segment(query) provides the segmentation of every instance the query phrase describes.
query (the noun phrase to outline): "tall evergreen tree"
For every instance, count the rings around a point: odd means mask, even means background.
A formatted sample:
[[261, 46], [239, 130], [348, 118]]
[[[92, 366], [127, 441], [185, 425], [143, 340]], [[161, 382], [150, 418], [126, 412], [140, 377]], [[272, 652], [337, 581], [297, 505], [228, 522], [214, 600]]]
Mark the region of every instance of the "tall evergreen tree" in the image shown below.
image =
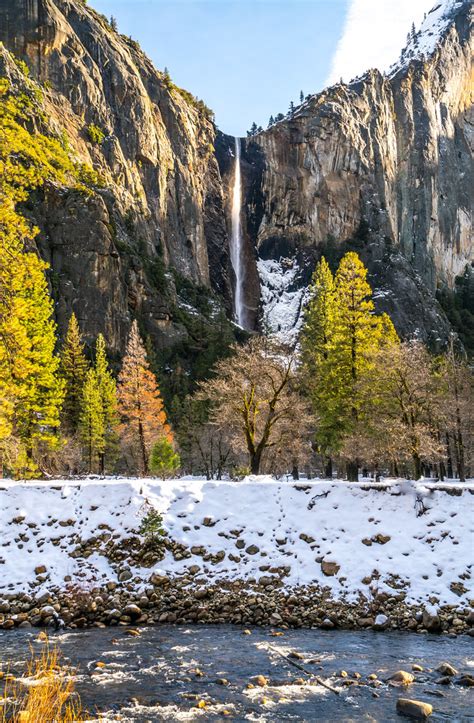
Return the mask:
[[[360, 419], [362, 400], [359, 384], [363, 376], [368, 374], [374, 365], [375, 355], [384, 342], [384, 329], [388, 324], [386, 315], [382, 320], [375, 315], [371, 288], [367, 281], [367, 269], [355, 252], [348, 252], [341, 261], [336, 276], [336, 303], [338, 311], [335, 321], [334, 338], [334, 364], [335, 380], [338, 388], [337, 409], [341, 430], [346, 434], [350, 433]], [[357, 460], [349, 460], [347, 467], [348, 478], [353, 481], [357, 480]]]
[[304, 101], [304, 94], [302, 89], [300, 92], [300, 103], [303, 103]]
[[335, 285], [333, 276], [324, 256], [316, 267], [310, 288], [310, 300], [305, 312], [305, 321], [302, 334], [301, 343], [304, 373], [306, 386], [309, 391], [314, 413], [318, 421], [316, 440], [319, 451], [326, 459], [326, 476], [332, 477], [332, 466], [331, 457], [337, 446], [337, 438], [338, 430], [329, 411], [330, 407], [329, 396], [332, 392], [329, 382], [330, 362], [330, 356], [333, 345], [332, 336], [336, 317]]
[[55, 443], [62, 389], [55, 377], [58, 361], [54, 354], [55, 327], [52, 318], [52, 307], [44, 274], [47, 267], [35, 254], [25, 252], [25, 245], [35, 237], [37, 229], [31, 226], [19, 210], [18, 205], [26, 200], [30, 191], [41, 186], [49, 178], [61, 183], [73, 166], [59, 142], [29, 130], [32, 124], [23, 122], [32, 114], [32, 102], [25, 93], [20, 95], [12, 93], [7, 79], [0, 79], [0, 364], [0, 457], [7, 460], [11, 469], [17, 474], [32, 474], [36, 471], [35, 452], [37, 448]]
[[55, 354], [56, 337], [55, 332], [56, 327], [52, 317], [52, 304], [44, 272], [46, 265], [33, 254], [22, 254], [21, 265], [23, 274], [22, 287], [18, 292], [13, 310], [21, 308], [21, 316], [26, 343], [21, 351], [17, 350], [12, 367], [12, 375], [16, 400], [13, 419], [14, 432], [21, 444], [21, 454], [18, 471], [24, 476], [32, 476], [38, 471], [35, 459], [37, 451], [42, 447], [55, 447], [58, 442], [57, 432], [60, 422], [60, 411], [64, 394], [64, 385], [58, 374], [59, 359]]
[[[383, 347], [399, 341], [390, 318], [386, 314], [375, 316], [371, 289], [366, 279], [367, 270], [355, 252], [349, 252], [342, 258], [334, 281], [325, 260], [318, 265], [313, 280], [313, 291], [306, 315], [302, 338], [303, 359], [315, 415], [318, 419], [317, 440], [321, 453], [330, 456], [341, 452], [344, 439], [354, 434], [357, 427], [363, 420], [366, 398], [364, 390], [370, 385], [370, 374], [374, 371], [376, 354]], [[357, 480], [357, 459], [349, 459], [347, 469], [349, 479]]]
[[80, 331], [76, 316], [72, 312], [60, 357], [61, 361], [60, 367], [61, 375], [65, 383], [65, 395], [62, 413], [62, 427], [67, 434], [74, 434], [78, 427], [81, 410], [84, 385], [89, 365], [85, 355]]
[[103, 455], [105, 434], [104, 421], [100, 391], [98, 385], [95, 370], [91, 368], [86, 374], [82, 397], [81, 412], [80, 411], [78, 430], [84, 449], [84, 454], [87, 461], [88, 473], [96, 472], [98, 463]]
[[109, 369], [107, 357], [105, 340], [102, 334], [99, 334], [96, 343], [96, 353], [94, 369], [100, 400], [103, 435], [103, 441], [99, 451], [99, 465], [100, 473], [104, 474], [106, 470], [106, 463], [110, 463], [113, 461], [117, 447], [117, 428], [118, 424], [117, 403], [117, 388], [116, 383]]
[[173, 435], [167, 421], [162, 400], [156, 379], [149, 366], [144, 345], [139, 334], [137, 322], [133, 321], [128, 340], [127, 347], [119, 377], [118, 395], [119, 401], [119, 412], [121, 420], [120, 435], [124, 445], [131, 455], [137, 467], [140, 474], [146, 474], [149, 468], [149, 457], [153, 445], [160, 437], [165, 437], [169, 442], [173, 442]]

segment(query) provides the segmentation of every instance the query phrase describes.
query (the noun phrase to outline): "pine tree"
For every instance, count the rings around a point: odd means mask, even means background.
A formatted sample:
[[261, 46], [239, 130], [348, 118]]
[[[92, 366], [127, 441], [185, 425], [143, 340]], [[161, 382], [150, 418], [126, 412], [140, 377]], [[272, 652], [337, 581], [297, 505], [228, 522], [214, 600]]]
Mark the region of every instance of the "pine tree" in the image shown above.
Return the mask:
[[94, 371], [96, 378], [97, 387], [99, 392], [102, 418], [102, 425], [104, 437], [99, 452], [99, 465], [100, 473], [104, 475], [106, 468], [106, 462], [111, 463], [114, 459], [117, 446], [117, 434], [116, 430], [118, 425], [117, 402], [117, 388], [116, 383], [109, 369], [107, 357], [105, 340], [102, 334], [99, 334], [96, 343], [96, 353]]
[[302, 89], [300, 92], [300, 103], [303, 103], [304, 101], [304, 94]]
[[[373, 366], [375, 353], [380, 349], [383, 341], [383, 322], [375, 316], [371, 289], [366, 279], [368, 271], [356, 253], [350, 251], [342, 259], [336, 274], [336, 303], [338, 311], [335, 321], [334, 338], [334, 370], [338, 388], [337, 413], [343, 434], [349, 434], [360, 420], [361, 404], [361, 396], [359, 390], [359, 383], [363, 375], [367, 374]], [[357, 460], [349, 460], [348, 465], [348, 476], [350, 480], [357, 480]]]
[[44, 273], [46, 266], [35, 254], [28, 253], [22, 255], [20, 261], [23, 275], [22, 288], [18, 292], [12, 310], [13, 315], [18, 310], [22, 322], [26, 343], [21, 351], [17, 350], [12, 366], [12, 378], [15, 390], [16, 401], [13, 419], [14, 432], [20, 443], [22, 452], [18, 470], [23, 476], [32, 476], [38, 471], [35, 459], [36, 453], [40, 448], [55, 447], [58, 443], [57, 431], [60, 423], [60, 411], [64, 395], [64, 385], [58, 374], [59, 359], [55, 354], [56, 337], [55, 333], [56, 327], [52, 317], [53, 307]]
[[47, 179], [62, 183], [73, 166], [60, 142], [29, 130], [32, 124], [23, 121], [32, 114], [32, 100], [26, 95], [12, 93], [7, 79], [0, 79], [0, 365], [0, 456], [16, 474], [33, 474], [36, 470], [35, 453], [38, 448], [55, 444], [62, 390], [55, 377], [58, 361], [54, 354], [55, 327], [51, 317], [52, 309], [45, 277], [47, 266], [34, 254], [24, 252], [26, 243], [35, 238], [37, 231], [18, 210], [19, 205], [26, 200], [30, 191], [41, 186]]
[[175, 451], [173, 446], [169, 440], [165, 437], [160, 437], [152, 446], [149, 462], [149, 469], [151, 473], [161, 477], [163, 479], [170, 477], [179, 469], [181, 462], [179, 455]]
[[[325, 259], [318, 264], [313, 279], [311, 298], [306, 313], [301, 342], [306, 383], [311, 397], [314, 413], [318, 420], [316, 439], [320, 452], [327, 457], [341, 453], [343, 446], [347, 450], [355, 448], [345, 442], [350, 438], [354, 438], [360, 426], [366, 423], [364, 416], [368, 408], [367, 393], [374, 381], [376, 357], [380, 350], [398, 342], [398, 336], [388, 315], [375, 316], [371, 289], [366, 279], [367, 271], [357, 254], [350, 252], [343, 257], [334, 280]], [[348, 478], [357, 480], [357, 460], [348, 457]], [[373, 414], [373, 404], [370, 408]]]
[[256, 135], [258, 131], [258, 127], [254, 120], [250, 128], [251, 129], [247, 131], [247, 136], [250, 137], [254, 136]]
[[337, 446], [338, 429], [331, 414], [330, 396], [332, 392], [329, 376], [331, 370], [330, 357], [333, 346], [333, 333], [337, 309], [335, 301], [335, 285], [333, 276], [324, 256], [316, 267], [310, 288], [310, 300], [305, 312], [305, 321], [302, 333], [301, 343], [304, 373], [307, 388], [309, 392], [315, 416], [319, 421], [316, 437], [319, 450], [326, 459], [326, 476], [332, 477], [331, 457]]
[[295, 102], [291, 101], [289, 106], [289, 110], [288, 113], [290, 116], [293, 115], [295, 108], [294, 103]]
[[118, 26], [116, 18], [113, 16], [111, 16], [110, 19], [110, 26], [113, 31], [116, 32], [118, 31]]
[[102, 412], [102, 403], [95, 370], [92, 368], [87, 371], [83, 391], [81, 409], [78, 428], [81, 440], [84, 447], [85, 456], [89, 473], [95, 472], [104, 449], [104, 440], [105, 436], [104, 419]]
[[60, 367], [61, 375], [65, 383], [65, 395], [62, 413], [62, 425], [65, 432], [72, 435], [76, 432], [81, 411], [83, 390], [88, 367], [88, 363], [84, 353], [84, 346], [76, 316], [72, 312], [60, 357], [61, 361]]
[[275, 121], [275, 120], [272, 114], [269, 119], [268, 125], [268, 129], [269, 128], [274, 125]]
[[173, 438], [170, 428], [167, 422], [162, 400], [156, 379], [149, 367], [145, 349], [138, 330], [137, 322], [133, 321], [119, 378], [118, 396], [119, 400], [119, 412], [121, 420], [120, 433], [123, 444], [129, 450], [140, 473], [145, 475], [148, 470], [150, 453], [153, 445], [159, 438], [164, 437], [171, 443]]

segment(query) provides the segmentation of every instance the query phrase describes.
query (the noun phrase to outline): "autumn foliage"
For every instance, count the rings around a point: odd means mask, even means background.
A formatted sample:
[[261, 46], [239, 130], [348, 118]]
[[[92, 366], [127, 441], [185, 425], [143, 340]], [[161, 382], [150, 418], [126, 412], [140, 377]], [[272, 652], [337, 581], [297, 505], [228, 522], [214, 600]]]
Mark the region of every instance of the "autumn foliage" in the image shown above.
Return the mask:
[[172, 444], [173, 440], [171, 429], [167, 422], [162, 400], [156, 379], [149, 366], [145, 348], [139, 333], [137, 322], [133, 321], [120, 374], [118, 388], [118, 409], [121, 421], [119, 432], [123, 447], [135, 464], [141, 474], [146, 474], [149, 468], [150, 453], [154, 443], [163, 436]]

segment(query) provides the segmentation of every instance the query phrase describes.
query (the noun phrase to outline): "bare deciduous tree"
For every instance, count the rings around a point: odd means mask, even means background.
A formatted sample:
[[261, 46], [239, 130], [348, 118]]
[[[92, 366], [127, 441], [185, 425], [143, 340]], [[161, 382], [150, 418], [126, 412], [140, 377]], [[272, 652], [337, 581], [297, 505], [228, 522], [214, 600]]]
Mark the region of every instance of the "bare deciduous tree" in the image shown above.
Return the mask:
[[251, 474], [258, 474], [264, 469], [270, 472], [275, 471], [274, 465], [281, 465], [285, 459], [287, 470], [295, 467], [307, 449], [309, 454], [311, 415], [307, 404], [298, 391], [296, 354], [274, 340], [264, 337], [253, 337], [245, 346], [233, 346], [234, 354], [229, 358], [218, 362], [215, 367], [215, 377], [201, 384], [197, 398], [211, 400], [211, 422], [218, 428], [226, 432], [233, 450], [236, 454], [247, 452]]
[[467, 470], [472, 462], [474, 439], [474, 380], [472, 370], [464, 358], [455, 352], [454, 339], [452, 339], [442, 362], [441, 373], [445, 385], [446, 399], [446, 454], [448, 462], [448, 470], [453, 474], [453, 462], [455, 463], [457, 474], [461, 481], [465, 481]]
[[364, 390], [365, 402], [364, 414], [361, 422], [344, 442], [343, 454], [349, 456], [357, 451], [362, 459], [375, 465], [386, 462], [390, 463], [394, 472], [398, 474], [398, 464], [412, 462], [415, 480], [421, 476], [423, 462], [436, 463], [443, 457], [445, 449], [438, 431], [444, 426], [446, 416], [445, 397], [441, 377], [434, 360], [422, 343], [417, 341], [409, 341], [380, 351], [376, 359], [376, 373], [372, 376], [370, 385]]

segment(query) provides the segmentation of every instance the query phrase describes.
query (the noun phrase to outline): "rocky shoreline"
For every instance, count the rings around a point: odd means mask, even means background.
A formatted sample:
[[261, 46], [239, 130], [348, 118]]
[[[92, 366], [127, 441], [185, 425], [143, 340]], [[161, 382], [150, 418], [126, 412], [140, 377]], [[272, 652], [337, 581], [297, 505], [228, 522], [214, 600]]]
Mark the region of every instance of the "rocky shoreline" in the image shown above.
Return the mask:
[[66, 627], [71, 629], [91, 627], [148, 625], [164, 623], [189, 624], [225, 624], [268, 626], [282, 629], [309, 628], [353, 630], [370, 629], [375, 631], [402, 630], [420, 633], [433, 632], [452, 635], [467, 634], [474, 637], [474, 607], [461, 609], [453, 605], [440, 606], [435, 612], [430, 606], [405, 604], [405, 593], [397, 592], [392, 595], [382, 592], [369, 601], [362, 595], [357, 603], [332, 599], [328, 591], [318, 586], [306, 586], [289, 591], [280, 589], [264, 581], [222, 581], [217, 585], [190, 587], [190, 577], [170, 579], [153, 573], [148, 584], [141, 590], [136, 590], [132, 584], [108, 583], [105, 588], [93, 588], [86, 590], [72, 583], [65, 590], [43, 593], [35, 597], [29, 593], [4, 595], [0, 603], [0, 628], [5, 629], [36, 627]]

